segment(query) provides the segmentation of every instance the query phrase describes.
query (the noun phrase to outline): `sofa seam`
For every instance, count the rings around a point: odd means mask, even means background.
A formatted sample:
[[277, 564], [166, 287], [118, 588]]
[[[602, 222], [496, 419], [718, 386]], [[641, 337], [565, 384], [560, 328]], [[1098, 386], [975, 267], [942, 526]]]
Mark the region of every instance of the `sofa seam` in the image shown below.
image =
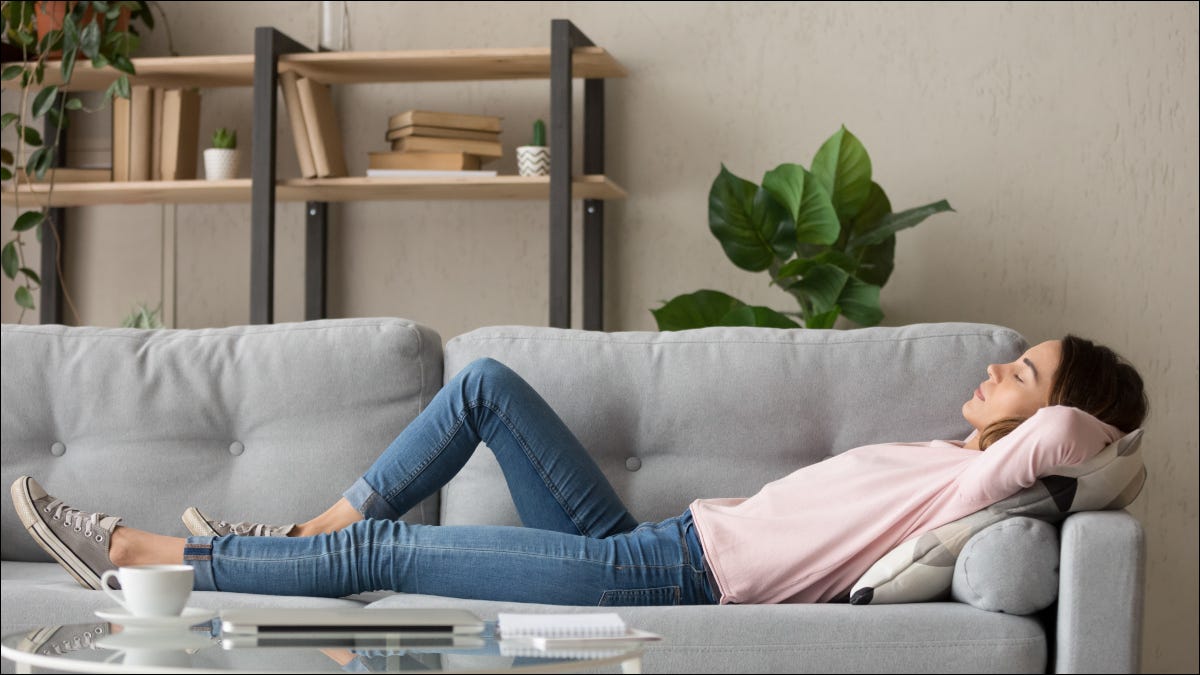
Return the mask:
[[606, 342], [613, 345], [664, 345], [687, 344], [769, 344], [793, 347], [802, 346], [825, 346], [912, 341], [947, 338], [978, 337], [995, 337], [1006, 333], [1021, 339], [1025, 338], [1015, 331], [998, 330], [990, 333], [961, 333], [875, 339], [842, 340], [831, 342], [806, 342], [798, 341], [731, 339], [658, 341], [652, 340], [628, 340], [616, 341], [609, 339], [588, 336], [508, 335], [481, 336], [466, 338], [456, 337], [451, 340], [462, 343], [509, 340], [514, 341], [596, 342]]

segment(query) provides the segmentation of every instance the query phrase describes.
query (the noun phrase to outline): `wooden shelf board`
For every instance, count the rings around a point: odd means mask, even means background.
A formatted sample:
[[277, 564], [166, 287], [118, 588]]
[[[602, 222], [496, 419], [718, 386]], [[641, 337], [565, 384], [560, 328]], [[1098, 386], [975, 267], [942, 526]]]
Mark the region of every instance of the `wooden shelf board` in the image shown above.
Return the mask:
[[[550, 75], [550, 49], [483, 49], [357, 52], [325, 52], [282, 55], [279, 62], [280, 71], [291, 70], [324, 83], [337, 84], [371, 82], [413, 82], [530, 79], [548, 79]], [[130, 77], [130, 83], [162, 87], [198, 87], [203, 88], [253, 86], [253, 54], [235, 55], [138, 58], [133, 60], [137, 75]], [[596, 47], [582, 47], [574, 51], [574, 78], [626, 77], [627, 72], [606, 50]], [[105, 89], [121, 74], [113, 68], [93, 69], [87, 61], [77, 63], [68, 91], [93, 91]], [[61, 84], [61, 62], [47, 62], [43, 86]], [[2, 89], [19, 89], [19, 78], [3, 81]]]
[[[277, 201], [442, 200], [476, 199], [485, 200], [532, 200], [549, 198], [549, 177], [496, 176], [484, 178], [370, 178], [362, 177], [280, 180], [276, 189]], [[127, 204], [249, 202], [251, 195], [251, 179], [235, 179], [222, 181], [193, 180], [187, 181], [151, 181], [112, 183], [61, 183], [54, 186], [52, 206], [58, 207]], [[587, 175], [574, 178], [572, 199], [625, 199], [628, 193], [604, 175]], [[22, 207], [36, 208], [45, 202], [46, 185], [20, 187]], [[15, 205], [16, 193], [6, 189], [0, 195], [5, 205]]]
[[[279, 65], [280, 71], [293, 70], [302, 76], [330, 84], [373, 82], [406, 82], [484, 80], [545, 79], [550, 78], [550, 48], [534, 49], [473, 49], [451, 50], [306, 53], [281, 55]], [[573, 77], [578, 78], [602, 78], [625, 77], [628, 73], [605, 49], [597, 47], [584, 47], [573, 50]]]

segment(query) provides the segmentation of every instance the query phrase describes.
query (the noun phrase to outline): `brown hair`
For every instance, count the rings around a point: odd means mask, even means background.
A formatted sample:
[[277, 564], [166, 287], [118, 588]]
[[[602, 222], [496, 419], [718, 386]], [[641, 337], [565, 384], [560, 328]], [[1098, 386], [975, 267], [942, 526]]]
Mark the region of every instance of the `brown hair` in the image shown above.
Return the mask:
[[[1141, 426], [1148, 412], [1148, 403], [1141, 376], [1127, 361], [1110, 349], [1074, 335], [1068, 335], [1062, 339], [1062, 355], [1049, 396], [1049, 405], [1062, 405], [1078, 408], [1127, 433]], [[1025, 420], [1021, 418], [1005, 418], [986, 427], [980, 435], [979, 446], [982, 450], [1004, 437]]]

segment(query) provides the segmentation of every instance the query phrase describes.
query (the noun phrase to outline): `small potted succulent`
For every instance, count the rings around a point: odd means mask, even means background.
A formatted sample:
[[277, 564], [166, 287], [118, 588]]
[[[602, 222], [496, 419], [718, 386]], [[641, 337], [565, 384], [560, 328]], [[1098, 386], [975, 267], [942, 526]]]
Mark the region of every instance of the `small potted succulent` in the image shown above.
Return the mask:
[[224, 128], [217, 128], [212, 137], [212, 147], [204, 151], [205, 176], [206, 180], [224, 180], [236, 178], [238, 173], [239, 161], [237, 150], [237, 134], [235, 129], [231, 131]]
[[546, 146], [545, 137], [545, 123], [539, 118], [533, 125], [533, 139], [530, 145], [517, 147], [517, 155], [519, 175], [524, 176], [544, 176], [549, 175], [550, 163], [550, 149]]

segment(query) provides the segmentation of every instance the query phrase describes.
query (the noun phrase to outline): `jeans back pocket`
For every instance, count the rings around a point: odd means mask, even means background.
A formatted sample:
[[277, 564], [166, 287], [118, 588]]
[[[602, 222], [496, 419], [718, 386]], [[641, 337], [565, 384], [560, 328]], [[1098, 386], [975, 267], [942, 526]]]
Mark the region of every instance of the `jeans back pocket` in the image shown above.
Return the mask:
[[598, 606], [651, 606], [676, 605], [680, 603], [681, 590], [679, 586], [662, 587], [643, 589], [608, 590], [603, 593]]

